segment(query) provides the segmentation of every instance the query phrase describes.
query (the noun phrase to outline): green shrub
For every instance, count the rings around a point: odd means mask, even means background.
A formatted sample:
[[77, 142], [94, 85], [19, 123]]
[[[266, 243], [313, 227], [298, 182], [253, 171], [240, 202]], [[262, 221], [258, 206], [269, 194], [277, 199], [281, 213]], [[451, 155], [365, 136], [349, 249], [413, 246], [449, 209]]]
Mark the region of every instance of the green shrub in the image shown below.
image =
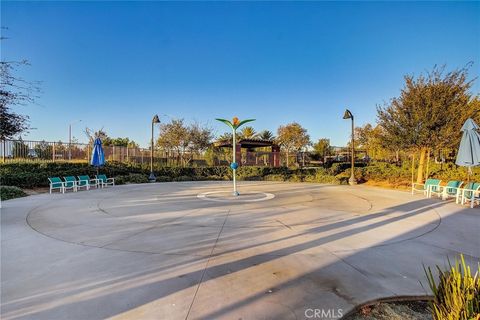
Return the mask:
[[[48, 187], [48, 177], [57, 176], [61, 177], [71, 175], [77, 176], [87, 174], [93, 177], [96, 173], [96, 169], [87, 163], [49, 162], [10, 162], [0, 165], [0, 174], [2, 184], [25, 188]], [[296, 182], [300, 181], [322, 183], [347, 183], [350, 176], [350, 163], [337, 163], [328, 168], [298, 169], [247, 166], [237, 169], [237, 176], [238, 180], [292, 181]], [[400, 166], [393, 164], [378, 162], [373, 162], [369, 165], [361, 167], [361, 164], [356, 164], [355, 175], [359, 182], [370, 181], [386, 182], [391, 185], [400, 186], [408, 186], [411, 182], [411, 163], [405, 162]], [[227, 166], [203, 167], [166, 167], [154, 166], [154, 172], [159, 182], [170, 181], [219, 180], [232, 180], [232, 170]], [[100, 173], [105, 174], [109, 177], [116, 177], [116, 184], [129, 183], [145, 183], [150, 171], [149, 164], [143, 164], [108, 162], [105, 166], [99, 169]], [[441, 164], [429, 163], [430, 177], [437, 178], [444, 181], [453, 180], [466, 180], [467, 172], [466, 168], [458, 167], [453, 164]], [[474, 173], [471, 177], [471, 181], [480, 181], [480, 170], [473, 168]]]
[[122, 185], [128, 183], [138, 184], [141, 183], [147, 183], [149, 182], [148, 177], [146, 174], [132, 173], [131, 174], [118, 176], [115, 177], [115, 184], [118, 185]]
[[157, 176], [156, 178], [156, 182], [171, 182], [172, 180], [172, 178], [168, 176], [163, 176], [163, 175], [161, 176]]
[[148, 176], [145, 174], [132, 173], [128, 175], [128, 182], [131, 183], [148, 183], [149, 181]]
[[0, 198], [2, 201], [16, 198], [28, 196], [27, 195], [22, 189], [14, 186], [0, 186]]
[[[333, 163], [329, 169], [328, 168], [328, 173], [332, 175], [337, 175], [345, 171], [346, 170], [351, 168], [351, 163], [349, 162], [346, 162], [342, 163]], [[361, 168], [367, 166], [367, 164], [365, 163], [355, 163], [355, 167], [357, 168]]]
[[127, 183], [128, 181], [128, 176], [116, 176], [115, 179], [115, 185], [123, 185]]
[[195, 181], [195, 178], [191, 176], [180, 176], [176, 178], [173, 180], [179, 182], [191, 181]]
[[[88, 174], [93, 177], [96, 173], [96, 169], [87, 163], [51, 162], [9, 162], [4, 164], [0, 164], [0, 175], [2, 178], [2, 184], [7, 185], [13, 185], [23, 188], [48, 187], [48, 177], [58, 176], [61, 177], [71, 175], [75, 176]], [[164, 167], [154, 166], [154, 172], [156, 176], [161, 177], [156, 181], [183, 181], [189, 177], [187, 181], [198, 180], [225, 180], [232, 179], [232, 170], [227, 166], [205, 167]], [[129, 183], [141, 183], [146, 182], [144, 178], [151, 172], [148, 164], [121, 163], [117, 162], [108, 162], [105, 166], [99, 169], [99, 173], [105, 174], [109, 177], [116, 177], [118, 184]], [[237, 171], [237, 178], [240, 180], [262, 180], [266, 175], [273, 174], [279, 174], [286, 177], [300, 170], [293, 170], [283, 167], [276, 168], [264, 167], [249, 167], [240, 167]], [[138, 174], [143, 176], [137, 176], [130, 177], [130, 174]]]
[[286, 181], [286, 177], [284, 175], [278, 174], [268, 174], [270, 175], [266, 175], [264, 178], [265, 181]]
[[[98, 170], [86, 163], [52, 162], [9, 162], [0, 165], [0, 173], [3, 185], [11, 185], [23, 188], [48, 187], [48, 177], [52, 177], [56, 176], [61, 177], [68, 176], [89, 175], [93, 177]], [[127, 163], [108, 162], [105, 166], [99, 169], [99, 173], [105, 174], [109, 177], [114, 177], [128, 175], [131, 173], [141, 173], [148, 174], [148, 168], [140, 165], [135, 165]]]
[[476, 320], [480, 319], [480, 264], [475, 274], [472, 275], [470, 267], [466, 265], [463, 255], [460, 256], [460, 263], [457, 259], [452, 267], [449, 261], [449, 270], [443, 271], [437, 266], [439, 277], [439, 282], [437, 283], [430, 267], [424, 268], [430, 288], [434, 297], [430, 304], [430, 308], [434, 320], [467, 320], [471, 319]]
[[348, 181], [350, 177], [350, 173], [347, 173], [346, 171], [336, 175], [335, 178], [338, 182], [339, 180], [339, 184], [345, 185], [348, 184]]
[[308, 172], [308, 174], [304, 177], [304, 181], [307, 182], [322, 183], [335, 184], [339, 184], [340, 182], [335, 176], [331, 175], [327, 169], [321, 168], [319, 168], [312, 172]]
[[207, 177], [206, 178], [205, 180], [222, 181], [227, 179], [226, 178], [222, 176], [212, 175]]
[[291, 182], [303, 182], [304, 178], [304, 176], [296, 174], [292, 174], [294, 175], [289, 176], [288, 181]]

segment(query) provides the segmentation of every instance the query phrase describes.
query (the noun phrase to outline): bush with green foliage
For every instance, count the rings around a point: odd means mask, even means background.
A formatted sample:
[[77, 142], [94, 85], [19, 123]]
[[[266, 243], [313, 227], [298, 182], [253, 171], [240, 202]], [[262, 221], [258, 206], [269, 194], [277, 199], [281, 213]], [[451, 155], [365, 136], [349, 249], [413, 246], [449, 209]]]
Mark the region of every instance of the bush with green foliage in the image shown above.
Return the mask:
[[132, 173], [128, 175], [128, 182], [133, 183], [148, 183], [149, 181], [148, 176], [145, 174]]
[[433, 295], [433, 299], [430, 304], [432, 315], [434, 320], [480, 320], [480, 263], [475, 274], [473, 276], [470, 268], [465, 262], [463, 255], [461, 255], [460, 261], [456, 260], [453, 267], [449, 261], [449, 270], [443, 271], [437, 266], [439, 277], [438, 284], [430, 267], [424, 268], [429, 285]]
[[22, 189], [14, 186], [0, 186], [0, 198], [2, 201], [16, 198], [28, 196], [27, 195]]
[[195, 181], [195, 177], [191, 176], [180, 176], [175, 178], [174, 177], [174, 181], [180, 182]]
[[[400, 167], [395, 164], [380, 162], [375, 162], [365, 167], [356, 169], [356, 177], [362, 181], [367, 181], [386, 182], [393, 186], [411, 186], [412, 174], [411, 162], [405, 160]], [[457, 166], [453, 163], [440, 164], [434, 162], [429, 164], [429, 177], [439, 179], [443, 181], [455, 180], [466, 181], [468, 176], [467, 172], [467, 168]], [[470, 181], [480, 181], [480, 172], [479, 168], [473, 168], [473, 173], [470, 177]], [[417, 173], [415, 168], [414, 172], [415, 178]]]
[[161, 176], [157, 176], [156, 178], [156, 182], [168, 182], [172, 181], [172, 178], [168, 176], [163, 176], [163, 175]]
[[115, 183], [116, 185], [120, 185], [130, 183], [147, 183], [149, 182], [148, 177], [146, 174], [132, 173], [131, 174], [118, 176], [115, 177]]
[[[332, 175], [337, 175], [351, 168], [351, 163], [347, 162], [343, 162], [341, 163], [333, 163], [328, 169], [328, 173]], [[362, 162], [363, 163], [355, 163], [355, 168], [361, 168], [367, 166], [367, 164]]]
[[271, 174], [264, 176], [264, 180], [267, 181], [286, 181], [287, 178], [288, 180], [288, 177], [284, 175], [280, 174]]
[[[48, 177], [57, 176], [61, 177], [71, 175], [75, 176], [87, 174], [93, 177], [96, 173], [96, 169], [87, 163], [49, 162], [8, 162], [0, 165], [0, 175], [2, 179], [2, 184], [16, 186], [22, 188], [48, 187]], [[334, 164], [329, 168], [294, 169], [283, 167], [276, 168], [247, 166], [241, 167], [237, 170], [237, 180], [268, 181], [283, 181], [346, 184], [350, 175], [350, 164], [346, 163], [340, 164]], [[367, 166], [356, 164], [355, 175], [360, 183], [367, 181], [386, 182], [393, 186], [409, 186], [411, 182], [411, 163], [405, 162], [401, 165], [379, 162], [374, 162]], [[179, 181], [186, 181], [187, 177], [190, 181], [209, 180], [232, 180], [232, 170], [226, 166], [217, 166], [215, 167], [153, 167], [158, 182]], [[116, 184], [131, 183], [140, 183], [147, 182], [150, 169], [148, 165], [109, 162], [98, 171], [110, 177], [116, 177]], [[467, 176], [466, 168], [458, 167], [453, 164], [438, 164], [432, 163], [429, 167], [430, 176], [445, 181], [456, 179], [465, 181]], [[480, 170], [474, 167], [474, 174], [469, 178], [473, 181], [480, 181]]]
[[[0, 174], [2, 178], [2, 183], [8, 185], [14, 185], [23, 188], [48, 187], [48, 177], [52, 177], [56, 176], [61, 177], [68, 176], [89, 175], [93, 177], [96, 173], [96, 169], [87, 163], [49, 162], [9, 162], [4, 164], [0, 164]], [[228, 167], [223, 166], [219, 167], [159, 167], [153, 168], [158, 182], [175, 181], [180, 181], [211, 180], [228, 180], [232, 178], [232, 170]], [[115, 162], [108, 162], [105, 166], [99, 169], [99, 173], [105, 174], [109, 177], [116, 177], [116, 184], [133, 183], [139, 183], [148, 182], [148, 176], [150, 172], [148, 165], [139, 165]], [[269, 174], [280, 174], [287, 175], [295, 173], [295, 170], [290, 170], [286, 168], [252, 167], [240, 167], [237, 171], [237, 176], [239, 180], [263, 180], [263, 177]]]
[[124, 185], [124, 184], [128, 183], [128, 176], [118, 176], [116, 177], [115, 178], [115, 185]]
[[[98, 170], [86, 163], [52, 162], [9, 162], [0, 165], [0, 173], [3, 185], [11, 185], [23, 188], [48, 187], [48, 177], [52, 177], [56, 176], [61, 177], [68, 176], [89, 175], [93, 177]], [[103, 167], [99, 169], [99, 173], [105, 174], [109, 177], [115, 177], [128, 175], [132, 173], [141, 173], [148, 174], [148, 169], [139, 165], [127, 164], [128, 163], [109, 162]]]
[[303, 180], [303, 181], [307, 182], [322, 183], [334, 184], [338, 184], [341, 182], [340, 181], [336, 176], [332, 175], [328, 169], [321, 168], [317, 168], [314, 172], [310, 172], [306, 174]]

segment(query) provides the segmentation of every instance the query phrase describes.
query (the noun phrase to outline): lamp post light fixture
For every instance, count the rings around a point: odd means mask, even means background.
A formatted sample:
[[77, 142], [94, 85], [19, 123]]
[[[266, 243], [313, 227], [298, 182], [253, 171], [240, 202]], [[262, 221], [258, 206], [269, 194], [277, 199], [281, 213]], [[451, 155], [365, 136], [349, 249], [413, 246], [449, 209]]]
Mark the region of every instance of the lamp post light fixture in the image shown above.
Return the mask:
[[76, 121], [75, 121], [69, 124], [69, 140], [68, 155], [68, 159], [71, 160], [71, 148], [72, 132], [72, 125], [76, 123], [80, 122], [83, 120], [78, 120]]
[[238, 164], [236, 161], [236, 130], [245, 123], [255, 121], [255, 119], [248, 119], [241, 121], [236, 117], [235, 117], [230, 121], [225, 119], [221, 119], [217, 118], [216, 120], [217, 120], [224, 123], [229, 126], [232, 130], [233, 136], [232, 140], [233, 154], [233, 160], [230, 166], [233, 171], [233, 195], [235, 196], [239, 196], [239, 194], [237, 190], [236, 181], [236, 169], [238, 168]]
[[354, 166], [355, 160], [355, 149], [354, 128], [354, 117], [350, 110], [346, 109], [344, 114], [343, 119], [351, 119], [351, 170], [351, 175], [348, 181], [350, 185], [356, 185], [357, 183], [354, 172], [355, 164]]
[[151, 145], [150, 164], [150, 173], [149, 178], [148, 178], [150, 182], [155, 182], [156, 180], [156, 178], [154, 174], [153, 169], [154, 141], [154, 125], [160, 123], [160, 119], [159, 119], [158, 115], [155, 115], [152, 120], [151, 127]]

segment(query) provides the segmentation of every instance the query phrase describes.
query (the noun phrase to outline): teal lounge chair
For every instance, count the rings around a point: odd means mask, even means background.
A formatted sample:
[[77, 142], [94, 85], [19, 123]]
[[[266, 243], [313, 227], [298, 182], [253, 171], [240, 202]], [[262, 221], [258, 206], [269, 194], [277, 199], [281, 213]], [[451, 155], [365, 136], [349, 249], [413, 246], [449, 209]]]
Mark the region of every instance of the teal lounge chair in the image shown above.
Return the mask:
[[50, 185], [50, 194], [51, 194], [53, 190], [58, 189], [63, 193], [65, 192], [64, 182], [58, 177], [50, 177], [48, 178]]
[[73, 176], [67, 176], [65, 177], [64, 178], [65, 182], [64, 183], [64, 190], [71, 189], [75, 192], [77, 192], [77, 181], [75, 177]]
[[97, 175], [95, 176], [98, 180], [102, 188], [110, 185], [114, 186], [115, 184], [114, 178], [107, 178], [106, 175], [102, 174], [101, 175]]
[[87, 175], [80, 175], [82, 176], [78, 176], [77, 187], [78, 188], [84, 187], [88, 190], [91, 188], [89, 187], [94, 187], [98, 188], [99, 186], [99, 180], [97, 179], [92, 179]]
[[413, 183], [412, 186], [412, 195], [416, 192], [422, 192], [425, 196], [430, 197], [431, 192], [436, 192], [438, 191], [440, 186], [441, 180], [437, 179], [427, 179], [424, 184], [417, 183]]
[[439, 196], [437, 197], [442, 197], [443, 200], [446, 200], [451, 197], [455, 197], [456, 198], [456, 202], [459, 203], [459, 200], [461, 196], [461, 187], [463, 183], [463, 181], [451, 180], [446, 185], [442, 186], [440, 186], [431, 191], [430, 196], [435, 195]]
[[480, 206], [480, 183], [470, 182], [470, 184], [469, 182], [463, 190], [462, 188], [461, 201], [462, 206], [466, 203], [470, 202], [470, 207], [473, 208], [475, 203], [479, 204]]

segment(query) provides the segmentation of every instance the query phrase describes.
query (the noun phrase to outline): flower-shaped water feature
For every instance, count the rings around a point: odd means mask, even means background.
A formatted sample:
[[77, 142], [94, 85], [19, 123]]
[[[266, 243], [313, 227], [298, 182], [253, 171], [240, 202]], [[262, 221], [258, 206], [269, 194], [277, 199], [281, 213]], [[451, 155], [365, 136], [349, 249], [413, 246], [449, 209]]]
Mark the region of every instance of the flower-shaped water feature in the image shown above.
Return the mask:
[[238, 168], [238, 164], [236, 161], [236, 130], [241, 126], [246, 123], [251, 122], [256, 120], [254, 119], [248, 119], [240, 121], [238, 117], [234, 117], [231, 121], [224, 119], [217, 118], [216, 120], [223, 122], [231, 128], [233, 132], [232, 144], [233, 150], [233, 160], [230, 166], [233, 171], [233, 195], [238, 197], [239, 193], [237, 192], [236, 181], [236, 169]]

